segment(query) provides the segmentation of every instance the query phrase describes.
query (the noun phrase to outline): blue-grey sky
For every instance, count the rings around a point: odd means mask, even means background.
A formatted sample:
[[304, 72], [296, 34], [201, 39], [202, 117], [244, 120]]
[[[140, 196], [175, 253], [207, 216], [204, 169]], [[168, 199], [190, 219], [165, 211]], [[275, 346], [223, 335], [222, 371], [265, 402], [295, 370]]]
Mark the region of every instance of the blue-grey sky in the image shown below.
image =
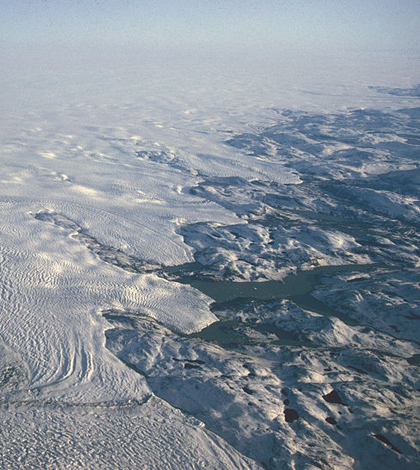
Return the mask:
[[402, 49], [416, 52], [420, 50], [420, 36], [417, 31], [420, 20], [420, 0], [219, 0], [0, 0], [0, 41], [4, 44], [91, 44], [176, 45], [215, 44], [219, 46], [240, 45], [272, 45], [276, 47], [357, 48], [384, 49]]

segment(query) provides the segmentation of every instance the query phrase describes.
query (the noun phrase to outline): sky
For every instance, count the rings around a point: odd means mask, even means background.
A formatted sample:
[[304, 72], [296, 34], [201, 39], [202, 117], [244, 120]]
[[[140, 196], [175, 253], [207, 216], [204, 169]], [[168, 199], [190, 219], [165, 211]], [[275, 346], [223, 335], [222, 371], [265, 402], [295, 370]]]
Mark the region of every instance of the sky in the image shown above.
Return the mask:
[[29, 46], [63, 45], [81, 47], [94, 44], [98, 45], [200, 47], [207, 45], [220, 47], [261, 46], [286, 48], [351, 49], [368, 49], [420, 51], [420, 36], [417, 31], [420, 20], [420, 1], [413, 0], [210, 0], [0, 0], [0, 41], [6, 48], [14, 45]]

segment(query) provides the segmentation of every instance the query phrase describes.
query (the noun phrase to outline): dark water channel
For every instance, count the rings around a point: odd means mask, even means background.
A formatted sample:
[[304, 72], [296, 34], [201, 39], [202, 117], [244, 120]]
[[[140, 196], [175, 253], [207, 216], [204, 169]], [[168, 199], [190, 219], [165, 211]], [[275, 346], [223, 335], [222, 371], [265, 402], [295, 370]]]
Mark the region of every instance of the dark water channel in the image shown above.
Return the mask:
[[188, 284], [212, 298], [218, 303], [234, 300], [239, 298], [246, 299], [264, 300], [287, 299], [295, 301], [298, 305], [303, 302], [307, 309], [313, 302], [313, 311], [327, 315], [332, 313], [330, 307], [330, 312], [317, 312], [322, 303], [312, 301], [311, 292], [321, 283], [321, 279], [335, 274], [341, 274], [354, 272], [363, 273], [367, 273], [379, 267], [385, 267], [378, 264], [364, 264], [360, 265], [320, 266], [311, 270], [299, 271], [295, 274], [288, 275], [284, 280], [264, 281], [239, 282], [219, 280], [201, 280], [188, 275], [180, 276], [177, 281], [184, 284]]
[[[368, 273], [375, 269], [385, 267], [378, 264], [323, 266], [289, 275], [283, 281], [239, 282], [216, 280], [203, 280], [191, 275], [180, 275], [176, 281], [193, 286], [216, 301], [212, 306], [213, 310], [218, 311], [223, 310], [223, 306], [232, 309], [237, 305], [239, 299], [242, 303], [288, 299], [303, 309], [326, 316], [333, 316], [338, 318], [348, 325], [354, 326], [358, 324], [346, 315], [327, 305], [314, 297], [312, 293], [321, 283], [323, 278], [332, 276], [336, 274], [355, 273]], [[230, 319], [222, 320], [214, 323], [200, 332], [194, 335], [207, 341], [214, 341], [224, 346], [238, 346], [255, 342], [246, 331], [250, 329], [259, 332], [273, 333], [278, 339], [272, 344], [313, 347], [317, 347], [297, 332], [292, 333], [281, 329], [272, 323], [264, 323], [246, 322]], [[197, 267], [197, 263], [191, 263], [185, 266], [186, 270]]]

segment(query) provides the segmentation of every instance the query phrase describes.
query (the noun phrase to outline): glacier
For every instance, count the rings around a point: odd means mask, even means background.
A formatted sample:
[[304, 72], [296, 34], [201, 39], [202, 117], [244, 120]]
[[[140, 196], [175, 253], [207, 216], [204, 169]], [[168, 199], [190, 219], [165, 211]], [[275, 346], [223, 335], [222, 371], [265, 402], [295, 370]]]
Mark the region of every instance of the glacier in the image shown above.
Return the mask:
[[24, 71], [15, 64], [3, 74], [0, 98], [4, 112], [0, 135], [0, 413], [2, 420], [0, 466], [4, 468], [109, 468], [310, 469], [415, 468], [420, 442], [418, 432], [420, 281], [419, 223], [420, 197], [418, 85], [406, 76], [416, 76], [411, 56], [398, 56], [402, 69], [385, 73], [384, 57], [362, 58], [357, 71], [335, 56], [329, 62], [329, 76], [315, 59], [296, 80], [288, 55], [274, 67], [246, 61], [237, 67], [192, 59], [188, 70], [130, 55], [58, 61], [52, 74], [39, 63]]

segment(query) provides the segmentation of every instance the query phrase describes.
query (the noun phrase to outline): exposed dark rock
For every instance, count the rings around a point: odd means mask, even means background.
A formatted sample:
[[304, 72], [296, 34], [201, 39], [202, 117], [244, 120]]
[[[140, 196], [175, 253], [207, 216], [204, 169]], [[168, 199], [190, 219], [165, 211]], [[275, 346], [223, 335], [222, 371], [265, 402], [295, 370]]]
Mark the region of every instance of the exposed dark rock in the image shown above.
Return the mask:
[[336, 425], [337, 423], [337, 421], [333, 418], [329, 416], [326, 419], [326, 420], [329, 424]]
[[290, 423], [298, 419], [299, 417], [299, 415], [296, 410], [292, 409], [286, 409], [284, 410], [285, 418], [286, 422]]
[[338, 404], [345, 405], [338, 393], [334, 390], [331, 391], [331, 392], [325, 395], [323, 395], [323, 399], [329, 403], [333, 403]]
[[381, 434], [374, 434], [374, 437], [382, 442], [388, 446], [392, 448], [391, 449], [400, 454], [402, 454], [402, 452], [391, 443], [386, 437]]

